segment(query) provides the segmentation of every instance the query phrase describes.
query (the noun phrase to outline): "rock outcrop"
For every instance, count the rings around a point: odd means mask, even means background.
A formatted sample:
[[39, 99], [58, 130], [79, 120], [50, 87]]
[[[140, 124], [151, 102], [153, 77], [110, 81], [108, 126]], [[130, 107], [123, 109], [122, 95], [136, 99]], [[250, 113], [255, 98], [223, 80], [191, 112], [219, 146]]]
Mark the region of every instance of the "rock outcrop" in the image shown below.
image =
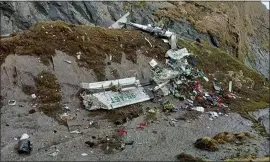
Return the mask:
[[75, 24], [83, 24], [107, 27], [122, 16], [128, 11], [131, 13], [130, 20], [137, 23], [147, 24], [149, 23], [169, 28], [176, 32], [181, 37], [187, 39], [194, 40], [198, 38], [210, 41], [209, 35], [214, 35], [220, 43], [222, 48], [226, 49], [234, 56], [254, 69], [265, 77], [269, 79], [269, 11], [259, 2], [169, 2], [0, 2], [1, 28], [1, 35], [10, 34], [19, 30], [23, 30], [29, 28], [38, 22], [52, 20], [60, 20]]

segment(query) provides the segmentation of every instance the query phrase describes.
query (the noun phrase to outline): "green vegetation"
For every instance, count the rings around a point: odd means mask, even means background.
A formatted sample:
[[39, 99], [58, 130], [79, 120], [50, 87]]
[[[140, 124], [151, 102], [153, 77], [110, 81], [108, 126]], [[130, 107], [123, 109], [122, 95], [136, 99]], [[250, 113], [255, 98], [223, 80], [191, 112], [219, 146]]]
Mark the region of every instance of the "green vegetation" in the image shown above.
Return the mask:
[[264, 49], [268, 51], [269, 53], [270, 49], [270, 44], [269, 40], [267, 40], [263, 41], [263, 45], [262, 43]]
[[246, 54], [250, 62], [254, 65], [256, 65], [256, 63], [253, 55], [249, 53]]
[[182, 154], [177, 155], [177, 158], [179, 162], [204, 162], [204, 160], [201, 160], [203, 159], [196, 157], [192, 157], [194, 156], [184, 153], [180, 153]]
[[195, 142], [194, 146], [195, 144], [195, 148], [196, 146], [197, 148], [209, 151], [216, 151], [218, 150], [217, 143], [218, 145], [217, 141], [209, 137], [204, 137], [199, 139]]

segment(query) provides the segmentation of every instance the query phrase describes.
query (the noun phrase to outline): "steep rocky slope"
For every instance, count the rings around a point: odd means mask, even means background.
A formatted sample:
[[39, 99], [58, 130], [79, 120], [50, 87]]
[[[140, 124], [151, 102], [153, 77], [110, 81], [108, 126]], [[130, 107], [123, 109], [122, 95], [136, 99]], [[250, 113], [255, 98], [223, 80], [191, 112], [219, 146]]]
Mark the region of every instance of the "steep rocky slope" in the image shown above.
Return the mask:
[[[243, 58], [247, 57], [241, 52], [246, 41], [236, 41], [232, 38], [240, 33], [229, 32], [235, 29], [227, 23], [227, 19], [222, 18], [220, 22], [227, 27], [228, 31], [216, 25], [220, 17], [206, 26], [209, 31], [204, 31], [202, 26], [220, 11], [209, 10], [215, 4], [168, 2], [70, 2], [1, 2], [1, 34], [11, 33], [20, 29], [25, 29], [0, 40], [1, 87], [1, 160], [8, 160], [106, 160], [151, 160], [174, 161], [176, 155], [182, 152], [187, 152], [194, 156], [211, 160], [222, 160], [228, 158], [251, 156], [256, 157], [263, 157], [268, 154], [269, 142], [267, 132], [263, 126], [269, 115], [254, 114], [250, 112], [262, 108], [269, 107], [269, 82], [257, 72], [243, 64]], [[228, 102], [229, 110], [219, 109], [225, 114], [211, 121], [206, 113], [197, 116], [184, 109], [169, 114], [158, 111], [154, 116], [149, 117], [149, 108], [158, 108], [162, 109], [160, 104], [151, 101], [120, 108], [113, 111], [89, 111], [83, 108], [79, 96], [81, 82], [90, 82], [135, 76], [143, 83], [151, 78], [152, 74], [148, 64], [152, 58], [156, 58], [161, 66], [165, 63], [165, 52], [171, 47], [159, 38], [144, 32], [129, 27], [125, 29], [107, 29], [109, 25], [128, 10], [131, 11], [131, 20], [143, 24], [152, 23], [169, 28], [177, 33], [181, 39], [177, 42], [179, 47], [184, 47], [194, 54], [192, 59], [198, 68], [208, 76], [209, 82], [199, 79], [203, 89], [212, 89], [214, 77], [218, 80], [223, 88], [228, 89], [228, 83], [231, 78], [233, 82], [233, 93], [239, 97]], [[247, 131], [255, 137], [243, 143], [223, 145], [218, 152], [208, 152], [194, 148], [193, 143], [199, 138], [206, 136], [213, 136], [222, 131], [235, 132]], [[15, 140], [23, 133], [28, 133], [34, 146], [32, 153], [28, 156], [19, 155], [14, 148], [19, 141]], [[263, 34], [256, 37], [252, 35], [250, 41], [254, 50], [254, 60], [267, 59], [266, 55], [258, 55], [262, 49], [261, 44], [255, 41], [267, 39]], [[214, 34], [221, 44], [221, 48], [216, 48], [210, 43], [209, 34]], [[181, 107], [185, 104], [172, 96], [161, 98]], [[62, 114], [65, 109], [64, 104], [70, 108], [68, 119], [63, 120]], [[119, 138], [125, 142], [133, 143], [119, 152], [119, 148], [123, 143], [118, 142]], [[139, 124], [146, 121], [150, 123], [142, 130], [135, 129]], [[178, 16], [182, 6], [188, 13], [185, 17]], [[10, 99], [14, 99], [18, 102], [14, 107], [7, 104]], [[118, 140], [114, 143], [109, 144], [103, 141], [108, 138], [113, 142], [116, 136]], [[119, 130], [127, 130], [128, 134], [120, 136]], [[91, 148], [85, 142], [93, 141], [95, 146]], [[79, 130], [82, 134], [71, 134], [72, 130]], [[201, 38], [202, 44], [194, 42], [197, 37]], [[117, 154], [104, 154], [116, 149]], [[57, 150], [58, 156], [49, 156]], [[201, 12], [200, 16], [194, 15], [194, 11]], [[36, 100], [31, 97], [32, 93], [37, 95]], [[224, 36], [216, 31], [223, 30]], [[179, 120], [172, 126], [173, 119]], [[54, 21], [39, 22], [47, 20], [64, 20]], [[152, 47], [145, 38], [151, 42]], [[237, 26], [237, 31], [242, 27]], [[111, 54], [113, 60], [109, 60]], [[236, 50], [227, 50], [231, 48]]]
[[11, 33], [18, 30], [29, 28], [38, 22], [50, 20], [62, 20], [66, 22], [77, 24], [97, 25], [107, 27], [127, 11], [131, 12], [130, 20], [134, 22], [145, 24], [152, 23], [170, 28], [179, 34], [179, 36], [193, 40], [198, 37], [202, 39], [209, 39], [208, 34], [210, 33], [215, 35], [221, 43], [221, 47], [226, 50], [241, 61], [245, 63], [256, 70], [267, 78], [269, 78], [269, 11], [259, 2], [169, 2], [0, 2], [1, 26], [1, 35]]
[[[196, 116], [189, 119], [188, 115], [190, 111], [182, 109], [169, 115], [159, 111], [155, 116], [156, 120], [148, 118], [148, 109], [154, 107], [160, 107], [160, 103], [155, 103], [150, 101], [110, 111], [100, 111], [90, 112], [82, 107], [78, 94], [80, 90], [79, 83], [84, 82], [94, 82], [98, 80], [121, 78], [135, 76], [141, 81], [151, 78], [151, 71], [149, 67], [149, 62], [153, 57], [158, 59], [161, 65], [165, 63], [164, 56], [165, 51], [169, 49], [169, 45], [158, 38], [137, 30], [127, 29], [119, 30], [70, 24], [63, 22], [55, 21], [40, 23], [26, 31], [15, 34], [11, 37], [1, 39], [0, 49], [1, 59], [1, 92], [3, 104], [1, 111], [1, 159], [6, 160], [91, 160], [160, 160], [164, 161], [169, 160], [174, 161], [176, 155], [184, 151], [201, 158], [213, 160], [220, 160], [231, 157], [252, 155], [258, 157], [267, 155], [269, 148], [267, 139], [262, 134], [266, 132], [259, 124], [255, 125], [250, 121], [233, 112], [241, 113], [241, 115], [250, 119], [247, 112], [267, 107], [269, 100], [269, 90], [267, 82], [256, 72], [243, 64], [232, 56], [220, 49], [212, 47], [208, 42], [204, 42], [200, 45], [188, 40], [180, 40], [177, 44], [181, 47], [185, 47], [195, 55], [194, 60], [199, 69], [208, 75], [209, 82], [199, 79], [204, 89], [209, 89], [212, 84], [213, 78], [217, 78], [221, 82], [221, 86], [227, 89], [229, 77], [233, 79], [233, 92], [241, 98], [227, 103], [231, 110], [228, 116], [224, 115], [213, 121], [209, 120], [208, 114], [203, 113], [200, 117]], [[206, 136], [213, 136], [222, 131], [236, 132], [247, 131], [255, 136], [254, 138], [240, 145], [228, 145], [217, 152], [208, 152], [194, 148], [193, 143], [199, 138]], [[28, 156], [18, 155], [14, 149], [18, 141], [13, 140], [25, 132], [29, 134], [34, 145], [32, 153]], [[127, 142], [134, 141], [133, 146], [128, 146], [122, 151], [115, 154], [104, 154], [107, 148], [102, 139], [107, 138], [112, 139], [116, 136]], [[70, 117], [63, 125], [59, 122], [63, 109], [63, 104], [68, 104]], [[182, 103], [177, 99], [169, 96], [163, 100], [168, 100], [180, 108]], [[142, 130], [135, 129], [138, 124], [149, 120], [149, 125]], [[32, 87], [36, 91], [37, 99], [33, 99], [26, 87]], [[9, 99], [16, 99], [17, 103], [14, 107], [7, 104]], [[123, 145], [120, 143], [108, 145], [110, 150]], [[119, 129], [127, 130], [128, 135], [119, 136]], [[94, 141], [95, 146], [91, 148], [84, 143], [88, 141]], [[125, 119], [125, 123], [116, 126], [116, 120]], [[179, 118], [175, 126], [171, 125], [170, 120]], [[56, 151], [60, 150], [57, 156], [52, 157], [48, 155]], [[68, 132], [79, 130], [83, 134], [73, 134]], [[108, 54], [111, 54], [113, 59], [108, 65]], [[153, 46], [152, 48], [143, 37], [147, 37]], [[81, 52], [81, 59], [76, 58], [77, 52]], [[189, 122], [179, 119], [185, 117]], [[82, 156], [81, 153], [87, 153], [87, 156]], [[70, 63], [64, 62], [69, 59]]]

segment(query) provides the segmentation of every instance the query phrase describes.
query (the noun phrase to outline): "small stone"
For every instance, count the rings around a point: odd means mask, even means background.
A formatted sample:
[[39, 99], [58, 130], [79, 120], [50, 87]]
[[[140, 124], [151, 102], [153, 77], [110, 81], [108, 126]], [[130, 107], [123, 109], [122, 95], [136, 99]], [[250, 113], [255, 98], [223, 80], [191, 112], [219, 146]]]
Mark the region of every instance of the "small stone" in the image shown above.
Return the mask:
[[6, 126], [9, 126], [9, 124], [6, 124]]
[[125, 145], [133, 145], [134, 143], [134, 141], [129, 141], [125, 142]]
[[152, 133], [157, 134], [157, 131], [153, 130], [155, 131], [152, 131]]
[[90, 147], [93, 147], [95, 145], [94, 142], [90, 141], [86, 141], [85, 144], [86, 144]]
[[96, 139], [96, 136], [92, 136], [92, 139]]
[[36, 110], [35, 109], [31, 109], [30, 111], [29, 109], [29, 114], [32, 114], [36, 112]]
[[35, 94], [31, 94], [31, 97], [34, 99], [36, 99], [37, 96]]
[[52, 132], [57, 133], [57, 131], [55, 130]]

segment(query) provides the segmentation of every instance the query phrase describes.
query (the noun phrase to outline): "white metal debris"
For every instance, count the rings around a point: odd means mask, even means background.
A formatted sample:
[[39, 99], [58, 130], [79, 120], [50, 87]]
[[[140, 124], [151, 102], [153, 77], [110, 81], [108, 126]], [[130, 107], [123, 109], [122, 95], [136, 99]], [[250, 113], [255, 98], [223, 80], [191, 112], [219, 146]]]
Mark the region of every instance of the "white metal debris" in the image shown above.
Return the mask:
[[204, 108], [202, 107], [194, 107], [190, 109], [195, 110], [200, 112], [204, 112]]
[[77, 59], [80, 60], [81, 54], [81, 52], [77, 52], [76, 55], [77, 53]]
[[33, 94], [30, 96], [34, 99], [37, 97], [35, 96], [37, 95]]
[[89, 154], [85, 153], [80, 154], [83, 156], [87, 156]]
[[217, 112], [211, 111], [209, 112], [208, 112], [210, 116], [210, 118], [217, 118], [219, 116]]
[[30, 137], [28, 134], [24, 133], [20, 138], [20, 140], [31, 138]]
[[127, 22], [127, 17], [131, 14], [129, 12], [127, 13], [119, 19], [108, 28], [119, 29], [120, 29], [126, 24], [123, 24]]
[[113, 109], [141, 102], [149, 100], [152, 98], [153, 98], [153, 94], [149, 91], [148, 90], [148, 94], [143, 87], [139, 87], [134, 89], [124, 91], [120, 93], [118, 92], [108, 91], [104, 92], [96, 93], [93, 94], [94, 97], [98, 98], [99, 101], [105, 105], [106, 105], [106, 108], [104, 109]]
[[177, 43], [176, 45], [177, 40], [177, 36], [176, 33], [173, 33], [170, 39], [171, 49], [176, 49], [177, 47]]
[[164, 37], [171, 38], [171, 36], [175, 33], [168, 30], [158, 27], [155, 27], [150, 24], [146, 25], [136, 24], [138, 23], [127, 22], [129, 23], [125, 23], [127, 24], [140, 29], [148, 32], [153, 33], [156, 35]]
[[170, 42], [166, 39], [162, 39], [164, 43], [168, 43]]
[[16, 105], [16, 101], [14, 100], [9, 100], [8, 103], [8, 105], [12, 106]]
[[72, 63], [72, 62], [68, 60], [63, 60], [66, 62], [70, 64]]
[[98, 82], [90, 83], [81, 83], [81, 88], [86, 89], [90, 89], [88, 90], [95, 89], [104, 89], [111, 88], [113, 86], [119, 86], [117, 85], [125, 86], [129, 86], [134, 85], [134, 86], [139, 84], [139, 80], [135, 80], [137, 79], [134, 77], [130, 77], [132, 78], [127, 78], [114, 80]]
[[229, 81], [229, 92], [232, 92], [232, 81]]
[[156, 91], [161, 88], [164, 87], [168, 82], [169, 84], [169, 80], [165, 82], [160, 84], [153, 88], [155, 89], [152, 90]]
[[52, 156], [54, 156], [52, 157], [57, 156], [60, 151], [61, 150], [56, 149], [56, 151], [47, 155]]
[[152, 48], [153, 47], [150, 41], [145, 37], [145, 39], [149, 44], [151, 47]]
[[77, 130], [73, 130], [75, 131], [71, 131], [70, 133], [73, 134], [79, 134], [83, 133]]
[[158, 64], [155, 59], [152, 59], [149, 63], [152, 68], [156, 67]]
[[182, 48], [184, 49], [172, 49], [168, 50], [166, 54], [171, 58], [175, 60], [179, 60], [185, 57], [185, 56], [189, 56], [191, 54], [189, 53], [188, 52], [186, 48]]

